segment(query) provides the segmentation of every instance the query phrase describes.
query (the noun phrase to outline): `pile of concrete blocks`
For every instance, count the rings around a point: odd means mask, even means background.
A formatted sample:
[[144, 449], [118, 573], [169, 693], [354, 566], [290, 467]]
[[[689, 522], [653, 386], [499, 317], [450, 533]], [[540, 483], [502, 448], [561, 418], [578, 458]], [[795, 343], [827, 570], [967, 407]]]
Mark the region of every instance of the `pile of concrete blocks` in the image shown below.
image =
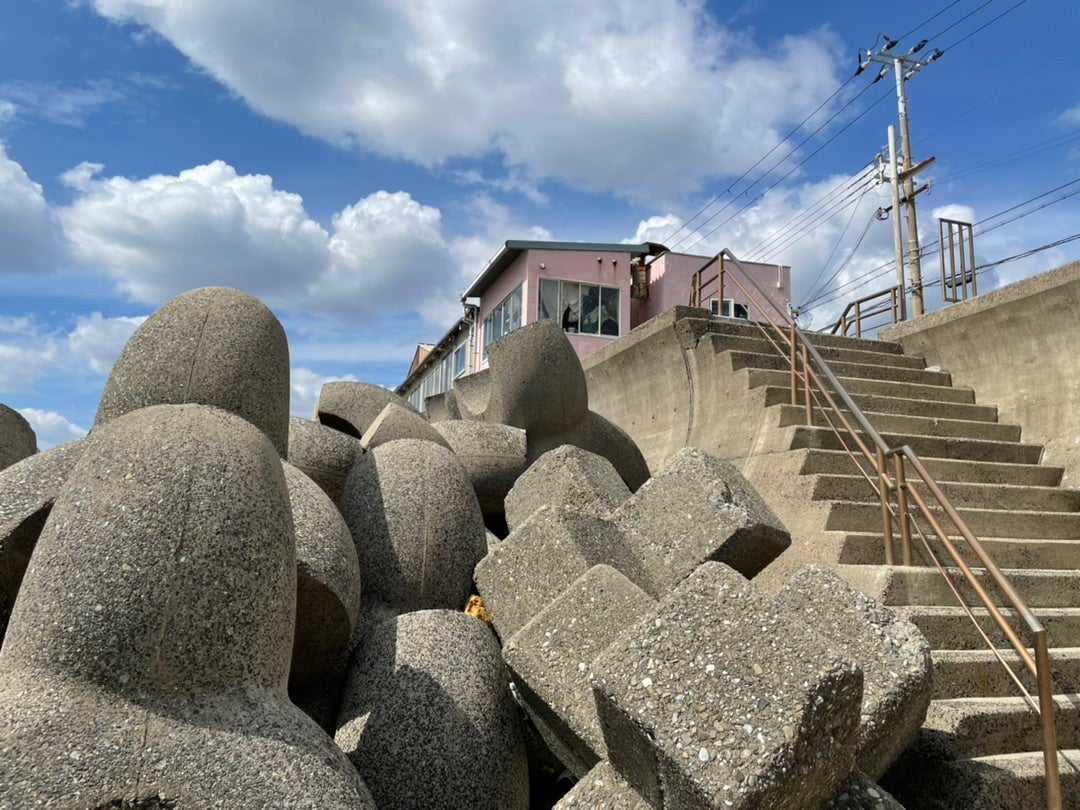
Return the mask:
[[[786, 529], [732, 465], [688, 447], [652, 477], [627, 434], [589, 411], [584, 376], [563, 332], [544, 322], [526, 327], [489, 346], [490, 370], [463, 379], [422, 414], [380, 385], [328, 382], [310, 420], [288, 416], [288, 346], [277, 318], [257, 300], [235, 289], [203, 287], [171, 300], [140, 326], [114, 365], [89, 437], [40, 452], [21, 424], [0, 408], [0, 448], [18, 447], [0, 481], [0, 807], [234, 807], [559, 808], [897, 807], [874, 781], [915, 733], [929, 699], [929, 652], [918, 631], [823, 570], [805, 569], [774, 597], [754, 587], [751, 578], [791, 543]], [[562, 772], [561, 788], [544, 795], [540, 783]], [[484, 609], [464, 611], [480, 595]]]

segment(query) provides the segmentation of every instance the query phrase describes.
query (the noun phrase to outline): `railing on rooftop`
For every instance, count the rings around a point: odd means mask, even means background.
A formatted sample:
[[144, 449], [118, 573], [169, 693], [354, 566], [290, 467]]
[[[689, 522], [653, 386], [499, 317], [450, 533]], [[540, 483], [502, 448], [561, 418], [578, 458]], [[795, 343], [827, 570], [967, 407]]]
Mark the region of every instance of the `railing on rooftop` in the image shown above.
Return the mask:
[[[896, 533], [899, 537], [902, 565], [912, 566], [912, 524], [927, 553], [980, 633], [1023, 694], [1029, 706], [1039, 715], [1048, 810], [1059, 810], [1062, 806], [1050, 656], [1046, 630], [967, 524], [909, 445], [890, 447], [870, 423], [806, 335], [735, 257], [725, 248], [694, 274], [689, 305], [701, 307], [704, 291], [716, 283], [718, 299], [723, 300], [725, 283], [732, 282], [756, 311], [754, 322], [774, 348], [790, 365], [791, 404], [804, 406], [808, 426], [814, 424], [816, 406], [878, 496], [881, 508], [886, 565], [895, 565]], [[976, 619], [948, 570], [935, 553], [918, 518], [924, 520], [930, 533], [937, 539], [1037, 684], [1037, 703]], [[1031, 650], [1024, 644], [959, 551], [953, 537], [962, 537], [992, 582], [1026, 627], [1031, 640]], [[955, 531], [951, 537], [920, 491], [907, 477], [912, 471]], [[742, 281], [747, 282], [759, 295], [753, 296]], [[769, 301], [774, 312], [768, 312], [762, 304]], [[716, 274], [706, 279], [707, 271]]]

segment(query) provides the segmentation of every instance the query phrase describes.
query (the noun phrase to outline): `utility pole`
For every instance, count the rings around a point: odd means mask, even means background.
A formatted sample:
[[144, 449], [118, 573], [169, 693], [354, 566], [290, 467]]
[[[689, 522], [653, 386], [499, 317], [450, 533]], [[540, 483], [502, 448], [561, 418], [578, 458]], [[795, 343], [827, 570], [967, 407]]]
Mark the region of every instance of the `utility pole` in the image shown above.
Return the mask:
[[[884, 65], [875, 79], [875, 83], [885, 77], [891, 68], [895, 75], [900, 135], [900, 166], [898, 172], [893, 158], [893, 176], [894, 188], [897, 178], [902, 184], [903, 198], [898, 201], [906, 206], [908, 238], [908, 261], [911, 284], [913, 316], [918, 317], [924, 313], [923, 295], [915, 197], [930, 186], [915, 187], [914, 175], [934, 161], [934, 157], [916, 165], [912, 165], [910, 142], [910, 133], [905, 84], [918, 70], [944, 55], [941, 50], [935, 49], [924, 62], [914, 56], [926, 46], [928, 40], [922, 40], [901, 56], [890, 51], [898, 44], [885, 35], [886, 45], [876, 52], [866, 51], [865, 60], [861, 59], [856, 74], [861, 73], [872, 61]], [[900, 249], [898, 224], [894, 224], [899, 259]], [[898, 218], [899, 214], [894, 196], [893, 216]], [[898, 271], [903, 282], [903, 270], [898, 260]], [[901, 282], [901, 294], [903, 297], [903, 286]]]

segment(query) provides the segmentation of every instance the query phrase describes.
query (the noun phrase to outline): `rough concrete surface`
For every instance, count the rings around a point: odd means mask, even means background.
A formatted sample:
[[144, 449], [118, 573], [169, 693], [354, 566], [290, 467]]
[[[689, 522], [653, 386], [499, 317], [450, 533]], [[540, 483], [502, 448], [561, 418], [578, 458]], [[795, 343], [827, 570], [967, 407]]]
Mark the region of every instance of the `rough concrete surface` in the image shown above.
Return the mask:
[[297, 590], [296, 626], [290, 670], [290, 690], [306, 684], [327, 673], [338, 656], [344, 652], [352, 635], [361, 600], [361, 578], [355, 546], [348, 528], [335, 505], [319, 486], [293, 465], [283, 462], [296, 536]]
[[460, 420], [444, 420], [436, 423], [432, 426], [443, 436], [467, 471], [484, 516], [503, 516], [505, 498], [526, 467], [526, 436], [523, 430], [508, 425]]
[[541, 720], [540, 731], [549, 730], [557, 736], [547, 741], [552, 750], [563, 755], [564, 761], [579, 778], [607, 755], [589, 679], [589, 667], [593, 659], [655, 605], [655, 601], [616, 570], [606, 565], [597, 565], [573, 582], [554, 600], [505, 643], [503, 656], [526, 704]]
[[415, 411], [406, 399], [383, 387], [368, 383], [352, 381], [332, 381], [324, 384], [314, 410], [313, 420], [360, 439], [387, 404], [394, 403], [409, 410]]
[[161, 795], [191, 807], [229, 806], [372, 807], [361, 780], [318, 728], [287, 700], [286, 689], [295, 617], [296, 565], [288, 492], [277, 450], [262, 432], [238, 416], [202, 405], [166, 405], [144, 408], [114, 419], [97, 431], [63, 487], [36, 548], [13, 611], [0, 662], [0, 782], [7, 807], [91, 807], [122, 797]]
[[613, 514], [612, 521], [626, 533], [637, 554], [643, 559], [651, 578], [650, 594], [659, 596], [682, 580], [700, 564], [709, 561], [723, 562], [747, 577], [753, 577], [790, 545], [790, 535], [769, 507], [733, 465], [694, 448], [685, 448], [674, 456], [665, 468], [647, 482]]
[[814, 808], [833, 796], [852, 770], [857, 745], [862, 684], [861, 671], [817, 633], [791, 620], [774, 602], [727, 566], [707, 562], [665, 597], [658, 606], [593, 662], [591, 669], [610, 762], [655, 807]]
[[630, 496], [630, 491], [609, 461], [602, 457], [572, 445], [563, 445], [541, 455], [517, 479], [506, 498], [506, 520], [510, 531], [520, 525], [537, 509], [546, 505], [562, 506], [604, 519]]
[[856, 766], [871, 779], [879, 779], [902, 751], [914, 741], [919, 728], [924, 723], [932, 692], [932, 665], [929, 644], [918, 628], [828, 571], [810, 566], [798, 572], [776, 596], [777, 605], [842, 647], [860, 666], [864, 675], [859, 749]]
[[0, 471], [37, 452], [36, 434], [25, 418], [17, 411], [0, 402]]
[[481, 622], [460, 612], [437, 610], [406, 613], [375, 626], [358, 654], [350, 671], [335, 739], [363, 776], [379, 807], [425, 810], [457, 810], [465, 808], [500, 810], [525, 810], [528, 805], [528, 771], [517, 711], [508, 691], [508, 679], [497, 644], [489, 629]]
[[610, 522], [562, 507], [547, 506], [537, 510], [478, 564], [474, 574], [476, 586], [501, 637], [507, 640], [561, 593], [571, 583], [595, 565], [608, 564], [639, 585], [646, 575], [639, 562], [631, 553], [625, 537]]
[[442, 435], [421, 415], [410, 406], [405, 407], [396, 402], [388, 402], [368, 427], [361, 438], [361, 445], [367, 452], [381, 444], [400, 439], [420, 439], [433, 442], [450, 449], [450, 446]]
[[258, 300], [241, 291], [223, 287], [207, 287], [190, 291], [168, 301], [139, 326], [118, 357], [104, 388], [95, 419], [95, 426], [102, 425], [121, 415], [149, 405], [195, 403], [215, 406], [243, 417], [264, 431], [283, 458], [288, 455], [289, 381], [289, 353], [284, 329], [270, 310]]
[[289, 417], [289, 448], [288, 461], [317, 483], [336, 505], [340, 501], [348, 473], [365, 451], [357, 438], [319, 423], [298, 417]]
[[487, 552], [486, 535], [482, 514], [466, 470], [450, 450], [429, 441], [409, 439], [381, 444], [361, 459], [349, 474], [340, 508], [356, 545], [365, 597], [405, 611], [435, 608], [462, 609], [472, 589], [472, 570]]

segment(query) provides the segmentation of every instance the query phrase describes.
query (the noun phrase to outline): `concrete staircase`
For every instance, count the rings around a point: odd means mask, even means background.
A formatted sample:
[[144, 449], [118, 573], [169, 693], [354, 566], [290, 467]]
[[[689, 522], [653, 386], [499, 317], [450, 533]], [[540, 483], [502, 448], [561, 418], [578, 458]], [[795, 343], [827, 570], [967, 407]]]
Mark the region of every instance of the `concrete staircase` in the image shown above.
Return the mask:
[[[759, 389], [772, 423], [787, 430], [791, 450], [804, 450], [800, 472], [810, 483], [810, 498], [826, 507], [824, 528], [839, 545], [839, 570], [849, 579], [897, 609], [925, 632], [933, 648], [935, 697], [917, 743], [883, 781], [908, 808], [1045, 808], [1038, 719], [934, 568], [885, 568], [880, 506], [875, 493], [842, 447], [820, 411], [808, 427], [804, 407], [790, 405], [789, 375], [783, 362], [755, 328], [720, 322], [704, 340], [737, 371], [745, 370], [748, 390]], [[919, 454], [962, 516], [1047, 626], [1053, 650], [1059, 744], [1069, 759], [1079, 762], [1080, 734], [1080, 590], [1080, 491], [1059, 488], [1062, 470], [1039, 465], [1042, 447], [1023, 443], [1019, 426], [998, 423], [996, 408], [976, 403], [973, 390], [952, 387], [947, 372], [926, 369], [923, 359], [905, 356], [897, 344], [814, 335], [815, 344], [865, 415], [890, 446], [909, 445]], [[975, 611], [1028, 689], [1035, 685], [982, 608]], [[1080, 807], [1080, 775], [1063, 760], [1061, 766], [1067, 807]], [[961, 591], [973, 606], [976, 597], [954, 568]], [[914, 560], [922, 566], [933, 564], [919, 545]]]

